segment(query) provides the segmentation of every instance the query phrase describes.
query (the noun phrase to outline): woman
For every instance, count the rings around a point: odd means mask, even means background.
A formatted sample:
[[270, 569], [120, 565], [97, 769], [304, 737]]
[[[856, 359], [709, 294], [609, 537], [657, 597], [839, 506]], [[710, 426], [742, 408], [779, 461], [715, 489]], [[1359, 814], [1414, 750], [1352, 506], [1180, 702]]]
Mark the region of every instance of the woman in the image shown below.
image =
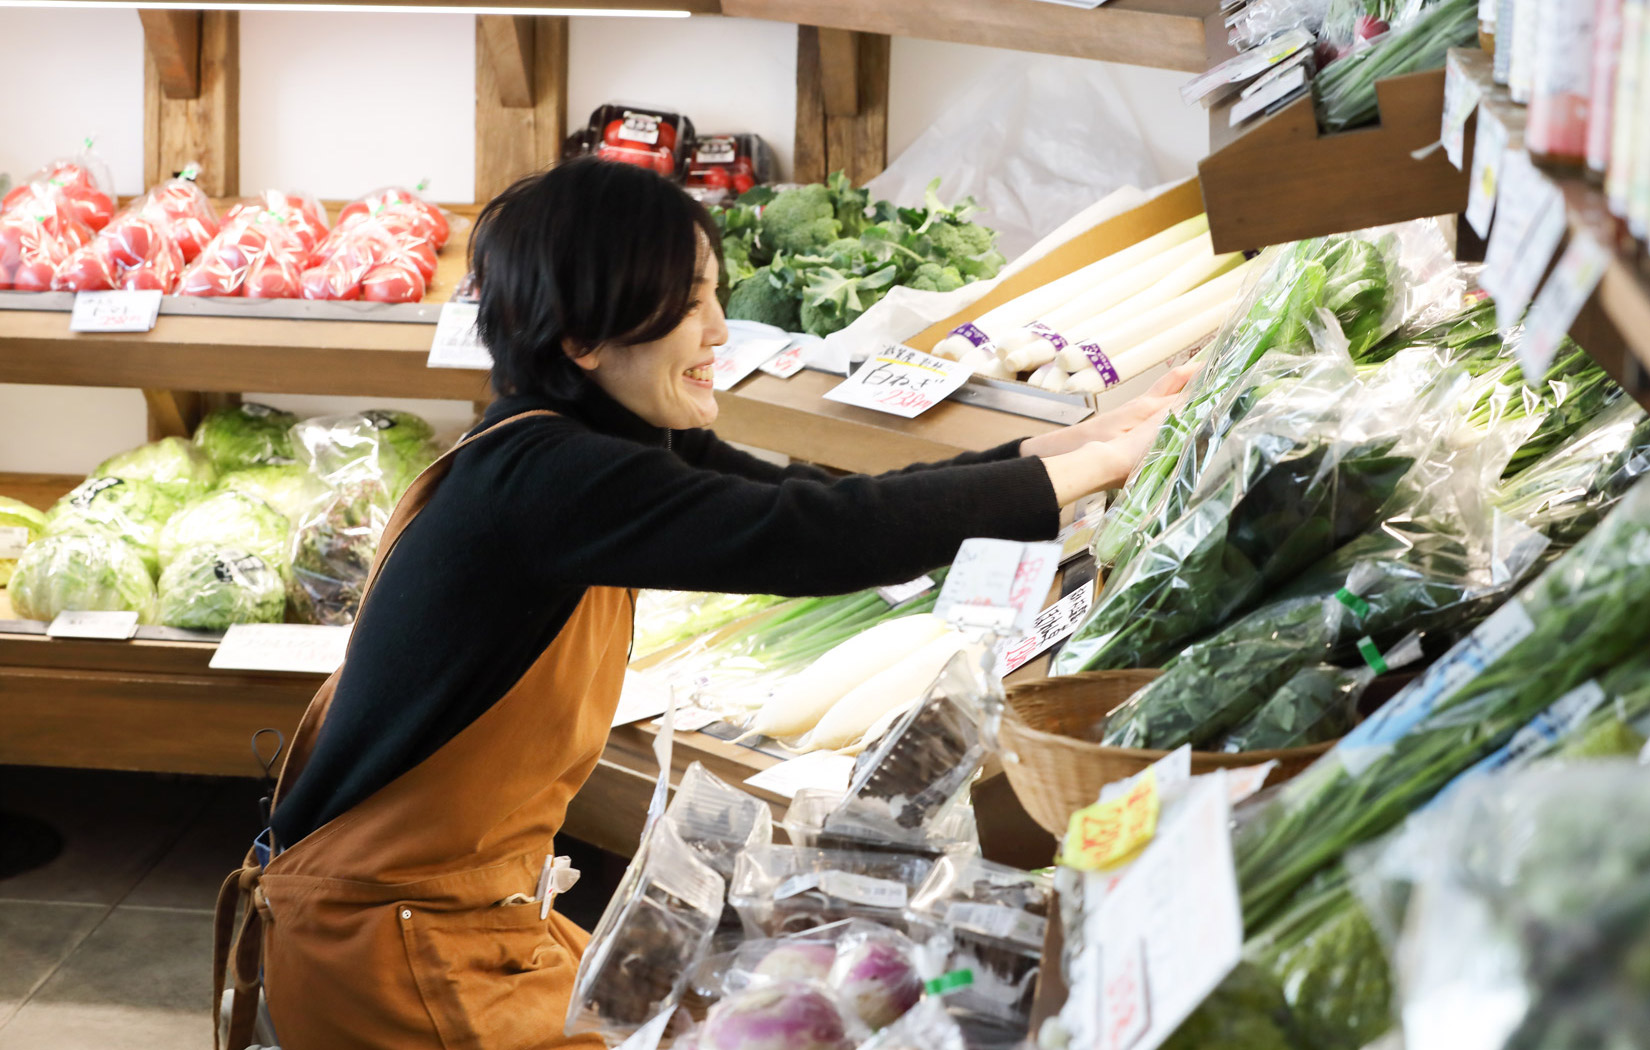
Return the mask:
[[714, 437], [713, 349], [728, 338], [717, 296], [719, 233], [705, 210], [664, 179], [627, 165], [577, 161], [520, 181], [484, 208], [472, 241], [481, 335], [493, 354], [497, 399], [476, 431], [413, 484], [386, 530], [344, 663], [307, 711], [282, 774], [272, 818], [274, 855], [261, 870], [256, 856], [224, 887], [219, 918], [239, 886], [252, 894], [236, 955], [237, 1014], [250, 1014], [260, 958], [271, 1018], [285, 1050], [516, 1048], [601, 1044], [562, 1036], [570, 988], [587, 935], [557, 914], [541, 920], [540, 876], [570, 799], [594, 768], [605, 742], [628, 656], [635, 587], [819, 596], [903, 581], [948, 563], [964, 538], [1052, 539], [1061, 505], [1124, 480], [1186, 375], [1177, 373], [1145, 399], [1063, 431], [879, 477], [838, 478], [810, 466], [773, 467]]

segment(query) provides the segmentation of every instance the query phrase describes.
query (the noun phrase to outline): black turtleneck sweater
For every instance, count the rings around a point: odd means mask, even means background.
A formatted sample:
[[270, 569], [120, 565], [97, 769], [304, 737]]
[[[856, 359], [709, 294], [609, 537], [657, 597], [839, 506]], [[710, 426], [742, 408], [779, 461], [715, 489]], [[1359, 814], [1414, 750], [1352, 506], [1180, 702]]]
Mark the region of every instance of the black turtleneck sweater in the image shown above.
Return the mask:
[[428, 757], [501, 698], [556, 636], [588, 587], [598, 585], [798, 596], [835, 594], [903, 581], [949, 563], [966, 537], [1048, 540], [1058, 532], [1058, 506], [1041, 461], [1018, 456], [1018, 444], [883, 475], [839, 478], [811, 466], [776, 467], [734, 449], [706, 430], [666, 431], [648, 425], [588, 383], [578, 398], [562, 401], [523, 396], [501, 398], [488, 409], [482, 427], [531, 409], [548, 408], [560, 415], [524, 420], [463, 449], [426, 507], [408, 526], [355, 625], [350, 655], [308, 765], [286, 790], [273, 820], [278, 842], [288, 847]]

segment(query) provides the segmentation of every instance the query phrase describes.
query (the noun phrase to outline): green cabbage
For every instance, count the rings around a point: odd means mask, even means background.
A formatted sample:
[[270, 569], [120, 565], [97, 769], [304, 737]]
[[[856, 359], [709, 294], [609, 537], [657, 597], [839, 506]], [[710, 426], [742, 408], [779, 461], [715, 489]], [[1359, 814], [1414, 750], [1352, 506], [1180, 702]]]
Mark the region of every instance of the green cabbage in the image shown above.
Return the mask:
[[105, 461], [94, 470], [90, 477], [112, 477], [150, 482], [161, 487], [180, 503], [203, 494], [212, 488], [217, 479], [217, 472], [210, 461], [190, 441], [177, 437], [169, 437], [119, 454]]
[[102, 534], [125, 540], [137, 549], [153, 578], [158, 572], [158, 542], [163, 527], [178, 510], [178, 501], [162, 486], [142, 480], [95, 476], [88, 479], [53, 506], [46, 516], [46, 536]]
[[220, 491], [184, 507], [161, 531], [158, 547], [161, 569], [168, 568], [183, 552], [196, 547], [236, 547], [255, 554], [283, 574], [288, 564], [291, 523], [277, 510], [261, 500], [237, 491]]
[[319, 508], [300, 526], [295, 540], [289, 593], [295, 615], [301, 622], [336, 625], [353, 623], [366, 581], [391, 509], [384, 488], [373, 482], [336, 491], [332, 500]]
[[25, 548], [9, 586], [11, 604], [18, 615], [30, 619], [50, 621], [64, 610], [137, 611], [141, 623], [153, 623], [156, 593], [143, 555], [136, 546], [112, 535], [90, 532], [70, 535], [49, 535]]
[[439, 455], [430, 425], [418, 416], [394, 410], [372, 410], [355, 415], [307, 419], [292, 429], [298, 456], [316, 475], [334, 487], [351, 487], [376, 480], [388, 491], [392, 502], [399, 499], [412, 480]]
[[18, 557], [26, 546], [38, 539], [45, 526], [45, 515], [37, 509], [18, 500], [0, 496], [0, 587], [5, 586], [11, 577]]
[[158, 620], [164, 625], [188, 629], [223, 631], [236, 623], [275, 623], [283, 620], [286, 598], [285, 585], [280, 572], [257, 555], [236, 547], [192, 547], [176, 557], [161, 574], [158, 591]]
[[201, 422], [194, 433], [194, 442], [221, 472], [234, 471], [256, 466], [275, 466], [295, 463], [295, 454], [289, 430], [298, 422], [298, 416], [263, 405], [250, 403], [213, 410]]
[[301, 521], [310, 507], [326, 493], [326, 487], [301, 465], [287, 465], [254, 467], [223, 474], [219, 484], [219, 491], [236, 491], [258, 498], [281, 512], [295, 525]]

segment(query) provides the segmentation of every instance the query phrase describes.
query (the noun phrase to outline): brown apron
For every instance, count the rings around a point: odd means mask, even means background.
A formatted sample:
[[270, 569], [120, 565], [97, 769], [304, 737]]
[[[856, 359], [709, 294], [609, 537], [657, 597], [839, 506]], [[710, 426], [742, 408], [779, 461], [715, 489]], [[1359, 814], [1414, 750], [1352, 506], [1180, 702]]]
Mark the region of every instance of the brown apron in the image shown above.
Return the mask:
[[[261, 866], [253, 852], [226, 882], [218, 900], [215, 957], [218, 1002], [231, 954], [235, 992], [230, 1033], [231, 1050], [249, 1043], [261, 968], [270, 1015], [283, 1050], [506, 1050], [602, 1046], [595, 1036], [571, 1039], [562, 1034], [574, 976], [589, 935], [556, 912], [542, 921], [540, 903], [500, 903], [532, 897], [570, 800], [599, 762], [619, 698], [632, 630], [633, 595], [619, 588], [591, 587], [554, 641], [495, 705], [421, 763]], [[425, 506], [459, 448], [526, 417], [554, 414], [540, 409], [506, 419], [460, 443], [415, 480], [388, 522], [367, 586], [371, 588], [407, 523]], [[319, 690], [300, 723], [280, 780], [281, 787], [294, 782], [308, 760], [336, 687], [337, 672]], [[228, 941], [238, 901], [247, 904], [233, 949]], [[431, 610], [429, 615], [463, 615], [463, 610]]]

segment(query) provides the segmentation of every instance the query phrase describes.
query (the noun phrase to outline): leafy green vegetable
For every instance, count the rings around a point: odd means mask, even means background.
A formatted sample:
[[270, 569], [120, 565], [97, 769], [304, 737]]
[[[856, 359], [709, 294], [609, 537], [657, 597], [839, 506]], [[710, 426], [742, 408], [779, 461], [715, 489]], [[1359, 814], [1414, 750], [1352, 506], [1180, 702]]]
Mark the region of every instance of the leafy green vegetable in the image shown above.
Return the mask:
[[237, 623], [276, 623], [282, 620], [286, 602], [286, 586], [279, 571], [257, 555], [238, 548], [201, 546], [186, 549], [161, 574], [158, 589], [158, 621], [167, 626], [220, 632]]
[[1549, 537], [1555, 555], [1573, 545], [1590, 531], [1640, 477], [1650, 471], [1650, 417], [1629, 399], [1620, 399], [1562, 445], [1505, 481], [1493, 498], [1500, 508]]
[[430, 424], [413, 414], [392, 410], [370, 410], [361, 414], [304, 420], [291, 430], [299, 458], [316, 475], [331, 487], [377, 485], [384, 489], [392, 506], [416, 476], [438, 456]]
[[217, 480], [217, 471], [195, 446], [182, 438], [170, 437], [133, 449], [110, 458], [99, 465], [89, 477], [115, 477], [155, 484], [180, 503], [209, 491]]
[[1356, 722], [1358, 701], [1374, 676], [1370, 669], [1350, 669], [1328, 664], [1315, 664], [1299, 670], [1256, 711], [1236, 727], [1220, 742], [1218, 750], [1230, 753], [1295, 748], [1337, 739], [1349, 732]]
[[15, 568], [17, 557], [22, 548], [38, 540], [45, 526], [45, 515], [34, 507], [15, 499], [0, 496], [0, 588], [7, 584]]
[[737, 284], [728, 298], [725, 315], [730, 319], [748, 320], [776, 326], [788, 332], [798, 331], [800, 327], [800, 305], [796, 292], [789, 286], [781, 271], [769, 266], [752, 272], [750, 277]]
[[353, 623], [370, 569], [392, 509], [386, 490], [372, 480], [335, 489], [330, 499], [318, 504], [297, 531], [293, 551], [289, 595], [295, 615], [301, 622], [337, 625]]
[[1650, 632], [1650, 488], [1636, 487], [1603, 523], [1505, 607], [1310, 769], [1287, 785], [1239, 829], [1234, 841], [1246, 921], [1252, 930], [1280, 912], [1292, 892], [1347, 850], [1390, 829], [1458, 774], [1499, 747], [1558, 696], [1638, 650]]
[[1242, 962], [1162, 1045], [1164, 1050], [1211, 1050], [1218, 1047], [1236, 1050], [1315, 1050], [1304, 1043], [1278, 983], [1261, 968], [1249, 962]]
[[211, 460], [219, 471], [228, 472], [259, 466], [277, 466], [295, 463], [295, 455], [289, 429], [298, 422], [298, 416], [260, 404], [245, 403], [214, 410], [201, 421], [194, 434], [194, 442]]
[[168, 491], [150, 482], [109, 477], [91, 477], [53, 506], [46, 516], [46, 535], [71, 535], [102, 534], [125, 540], [139, 552], [152, 578], [158, 571], [158, 547], [161, 530], [178, 509], [178, 503]]
[[1416, 18], [1348, 56], [1331, 63], [1313, 82], [1319, 123], [1328, 131], [1337, 131], [1374, 121], [1378, 116], [1376, 81], [1389, 77], [1443, 67], [1448, 49], [1473, 44], [1478, 29], [1476, 0], [1437, 0]]
[[842, 225], [836, 214], [835, 202], [829, 189], [824, 184], [810, 184], [782, 191], [762, 210], [760, 221], [760, 232], [764, 242], [772, 251], [796, 255], [809, 255], [821, 250], [842, 235]]
[[631, 658], [637, 659], [713, 632], [734, 621], [785, 601], [778, 596], [644, 590], [638, 594], [635, 616], [635, 635]]
[[164, 570], [185, 553], [197, 547], [242, 549], [256, 555], [276, 571], [285, 572], [289, 559], [288, 551], [292, 528], [290, 521], [279, 511], [261, 500], [240, 491], [226, 490], [214, 493], [186, 506], [168, 521], [159, 536], [159, 563]]
[[23, 618], [50, 621], [63, 611], [137, 611], [141, 623], [154, 623], [155, 590], [142, 550], [113, 534], [93, 531], [84, 533], [49, 535], [27, 547], [19, 558], [8, 588], [12, 607]]
[[325, 486], [301, 465], [254, 467], [225, 474], [219, 484], [219, 491], [236, 491], [261, 500], [282, 513], [295, 525], [302, 519], [308, 508], [326, 492]]
[[816, 336], [824, 336], [842, 329], [853, 322], [880, 299], [896, 278], [897, 269], [890, 265], [869, 275], [853, 277], [829, 268], [821, 268], [808, 275], [800, 315], [803, 331]]

